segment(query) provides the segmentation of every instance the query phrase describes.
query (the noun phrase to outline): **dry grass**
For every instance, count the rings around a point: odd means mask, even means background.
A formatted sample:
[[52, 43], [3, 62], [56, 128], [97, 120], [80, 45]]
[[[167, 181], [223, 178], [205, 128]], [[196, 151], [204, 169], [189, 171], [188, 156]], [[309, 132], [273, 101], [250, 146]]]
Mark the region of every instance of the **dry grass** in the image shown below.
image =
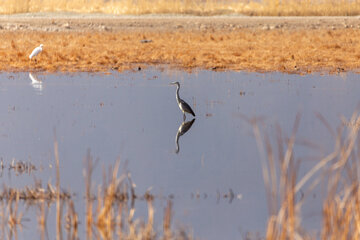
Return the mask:
[[[110, 167], [109, 174], [104, 173], [104, 183], [98, 186], [98, 190], [97, 194], [92, 194], [92, 183], [93, 161], [89, 152], [85, 160], [86, 166], [84, 173], [86, 185], [86, 195], [84, 199], [86, 204], [86, 213], [84, 221], [86, 226], [86, 239], [137, 239], [141, 240], [145, 239], [149, 240], [156, 239], [192, 239], [186, 231], [182, 229], [175, 231], [171, 230], [172, 206], [170, 199], [164, 211], [163, 230], [162, 235], [154, 229], [154, 218], [153, 195], [147, 192], [142, 196], [135, 195], [135, 186], [129, 173], [118, 174], [120, 161], [117, 162], [114, 167]], [[47, 231], [48, 213], [52, 204], [56, 204], [56, 239], [63, 239], [63, 232], [65, 229], [67, 239], [79, 239], [79, 226], [80, 220], [71, 195], [65, 192], [60, 192], [60, 174], [59, 170], [60, 160], [58, 153], [58, 148], [56, 138], [54, 144], [57, 173], [55, 189], [49, 182], [47, 190], [43, 189], [39, 182], [35, 183], [36, 187], [27, 186], [25, 190], [9, 188], [4, 185], [0, 197], [0, 239], [18, 239], [18, 230], [22, 231], [24, 215], [20, 204], [24, 204], [28, 207], [38, 207], [37, 220], [40, 237], [40, 239], [49, 239], [49, 235]], [[136, 199], [144, 199], [148, 204], [148, 217], [146, 223], [143, 218], [134, 218]]]
[[[43, 200], [49, 202], [55, 202], [56, 199], [58, 194], [57, 195], [57, 190], [50, 184], [52, 183], [48, 183], [47, 188], [43, 188], [40, 183], [35, 183], [35, 186], [33, 186], [29, 185], [22, 189], [8, 187], [5, 185], [0, 192], [0, 200], [7, 200], [7, 201], [12, 198], [12, 196], [18, 195], [19, 199], [22, 200], [29, 202], [27, 203], [34, 202], [39, 200]], [[63, 191], [59, 193], [59, 198], [63, 200], [71, 198], [71, 194], [65, 191]]]
[[[0, 53], [0, 71], [101, 71], [116, 70], [120, 71], [144, 65], [152, 65], [167, 64], [174, 67], [189, 69], [197, 68], [223, 70], [278, 71], [293, 73], [305, 73], [317, 71], [335, 72], [342, 71], [357, 71], [360, 67], [360, 30], [354, 29], [324, 30], [326, 29], [310, 30], [244, 30], [229, 31], [203, 31], [153, 32], [140, 33], [129, 31], [109, 33], [69, 33], [23, 32], [5, 32], [1, 34]], [[37, 62], [29, 61], [28, 57], [34, 47], [41, 43], [44, 43], [44, 50], [38, 57]], [[152, 39], [151, 43], [141, 43], [141, 39]]]
[[[19, 198], [19, 194], [17, 191], [16, 193], [11, 195], [9, 200], [8, 203], [8, 223], [10, 231], [10, 238], [11, 240], [13, 235], [14, 237], [14, 239], [18, 239], [17, 235], [17, 231], [18, 227], [22, 228], [22, 219], [23, 215], [22, 213], [18, 211]], [[14, 200], [15, 198], [15, 202]]]
[[110, 1], [98, 0], [50, 0], [46, 1], [38, 0], [2, 0], [6, 3], [0, 5], [0, 14], [7, 14], [29, 12], [47, 12], [66, 11], [86, 13], [132, 14], [164, 14], [168, 13], [185, 14], [206, 15], [229, 14], [264, 15], [278, 16], [299, 15], [303, 16], [314, 15], [342, 15], [358, 15], [360, 12], [360, 5], [358, 0], [343, 0], [339, 1], [329, 0], [308, 0], [304, 1], [296, 0], [265, 0], [261, 1], [251, 0], [239, 0], [235, 1], [227, 0], [220, 1], [216, 0], [139, 0], [114, 0]]
[[[335, 132], [330, 128], [325, 118], [318, 114], [318, 118], [323, 122], [334, 139], [334, 147], [333, 151], [318, 161], [302, 178], [298, 179], [299, 160], [294, 157], [294, 146], [297, 130], [300, 123], [300, 114], [296, 119], [291, 137], [286, 141], [279, 127], [277, 127], [277, 141], [271, 141], [266, 131], [261, 136], [261, 124], [256, 118], [248, 121], [252, 123], [259, 150], [261, 154], [264, 181], [267, 191], [269, 214], [266, 239], [317, 239], [316, 235], [309, 234], [302, 226], [302, 207], [304, 203], [312, 194], [313, 189], [321, 182], [325, 183], [326, 194], [323, 204], [323, 218], [321, 233], [321, 239], [360, 239], [360, 170], [359, 166], [360, 152], [360, 143], [357, 139], [359, 127], [342, 125]], [[360, 116], [355, 112], [349, 122], [357, 122]]]
[[[93, 161], [89, 151], [85, 159], [86, 168], [84, 172], [86, 187], [85, 204], [86, 202], [86, 239], [93, 239], [93, 235], [96, 239], [137, 239], [141, 240], [145, 239], [149, 240], [154, 239], [191, 239], [185, 231], [181, 230], [177, 233], [171, 231], [171, 224], [172, 204], [170, 200], [164, 212], [163, 235], [159, 235], [154, 229], [154, 220], [153, 195], [147, 191], [144, 195], [140, 197], [135, 194], [135, 185], [132, 180], [130, 173], [118, 174], [120, 162], [118, 160], [114, 167], [110, 166], [109, 176], [104, 171], [104, 183], [98, 186], [98, 192], [96, 196], [92, 192], [92, 183]], [[61, 190], [60, 183], [60, 159], [58, 149], [58, 144], [54, 130], [54, 153], [56, 165], [56, 185], [55, 189], [49, 182], [47, 190], [43, 189], [40, 182], [35, 182], [35, 188], [28, 186], [24, 190], [9, 188], [5, 185], [0, 193], [0, 239], [18, 239], [18, 229], [22, 230], [22, 223], [24, 214], [19, 208], [20, 201], [26, 205], [38, 207], [37, 217], [38, 227], [40, 234], [40, 239], [50, 239], [47, 230], [48, 212], [52, 204], [56, 203], [56, 239], [63, 239], [63, 229], [67, 234], [67, 239], [78, 239], [79, 218], [71, 195]], [[142, 219], [134, 219], [135, 205], [135, 200], [139, 198], [146, 200], [148, 204], [148, 217], [146, 225]], [[97, 203], [97, 207], [93, 209], [94, 203]], [[66, 209], [65, 215], [62, 214], [64, 209]]]
[[66, 223], [66, 227], [65, 228], [67, 232], [67, 239], [79, 239], [78, 234], [78, 230], [79, 220], [77, 212], [76, 214], [75, 206], [72, 200], [69, 200], [68, 205], [67, 203], [68, 209], [65, 218]]
[[[87, 172], [86, 170], [85, 179], [87, 188], [86, 198], [87, 238], [91, 239], [93, 235], [99, 236], [103, 239], [115, 239], [113, 238], [125, 239], [191, 239], [185, 231], [181, 230], [178, 233], [171, 230], [172, 201], [169, 201], [165, 210], [163, 224], [164, 227], [162, 236], [157, 233], [154, 229], [154, 214], [153, 201], [154, 197], [147, 191], [141, 198], [147, 201], [148, 207], [148, 216], [146, 224], [142, 219], [134, 219], [135, 207], [135, 201], [138, 197], [135, 193], [135, 185], [132, 180], [130, 173], [124, 173], [119, 175], [118, 172], [120, 161], [117, 161], [114, 167], [110, 167], [109, 178], [107, 179], [107, 174], [104, 174], [104, 183], [99, 187], [95, 196], [91, 190], [91, 174], [93, 170], [93, 160], [88, 152], [86, 160]], [[95, 199], [97, 202], [97, 207], [93, 209]]]

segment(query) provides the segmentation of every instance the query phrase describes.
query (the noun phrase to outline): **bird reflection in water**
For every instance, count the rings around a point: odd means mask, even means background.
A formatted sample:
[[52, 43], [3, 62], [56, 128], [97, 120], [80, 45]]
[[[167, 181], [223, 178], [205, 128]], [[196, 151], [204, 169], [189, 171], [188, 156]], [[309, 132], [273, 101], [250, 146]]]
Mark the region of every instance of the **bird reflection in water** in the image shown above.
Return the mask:
[[31, 84], [33, 88], [34, 88], [37, 93], [41, 95], [42, 93], [43, 88], [43, 84], [41, 80], [39, 80], [37, 76], [35, 74], [31, 73], [29, 73], [29, 77], [31, 80]]
[[176, 144], [176, 148], [175, 153], [178, 154], [180, 150], [179, 144], [179, 140], [180, 136], [184, 135], [191, 127], [195, 121], [195, 118], [194, 118], [190, 121], [186, 121], [188, 122], [183, 121], [179, 127], [177, 132], [175, 140]]

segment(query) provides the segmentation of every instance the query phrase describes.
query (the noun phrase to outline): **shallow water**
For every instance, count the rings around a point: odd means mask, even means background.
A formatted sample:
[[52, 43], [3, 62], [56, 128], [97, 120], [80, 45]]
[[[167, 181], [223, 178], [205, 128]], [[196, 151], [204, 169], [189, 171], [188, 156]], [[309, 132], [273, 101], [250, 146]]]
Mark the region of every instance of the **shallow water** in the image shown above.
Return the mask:
[[[136, 186], [136, 192], [142, 194], [151, 187], [151, 192], [157, 196], [174, 196], [174, 225], [191, 227], [195, 236], [204, 239], [225, 239], [238, 238], [249, 232], [264, 234], [268, 213], [259, 155], [251, 126], [244, 118], [264, 117], [264, 125], [271, 137], [275, 135], [275, 123], [279, 124], [285, 136], [290, 136], [296, 114], [300, 112], [302, 117], [297, 135], [296, 157], [304, 160], [304, 170], [315, 162], [311, 159], [328, 154], [334, 145], [326, 126], [315, 116], [317, 112], [322, 114], [334, 129], [341, 123], [340, 116], [349, 119], [359, 103], [358, 91], [360, 84], [357, 74], [323, 76], [319, 75], [308, 75], [304, 76], [275, 73], [268, 74], [200, 71], [193, 73], [151, 69], [144, 71], [110, 75], [81, 73], [77, 74], [56, 74], [0, 73], [0, 156], [7, 165], [14, 159], [28, 161], [43, 169], [16, 176], [13, 172], [3, 171], [1, 182], [13, 187], [20, 187], [33, 182], [34, 176], [46, 183], [50, 178], [55, 183], [54, 142], [54, 130], [59, 143], [61, 186], [77, 194], [74, 205], [79, 212], [81, 222], [85, 222], [81, 216], [84, 212], [83, 199], [85, 188], [82, 172], [84, 165], [83, 160], [89, 148], [93, 157], [99, 159], [94, 174], [96, 184], [102, 184], [102, 168], [113, 165], [119, 157], [123, 167], [130, 171]], [[190, 104], [196, 114], [196, 119], [189, 130], [178, 138], [180, 152], [176, 153], [176, 135], [182, 123], [182, 115], [175, 101], [175, 87], [168, 84], [174, 80], [181, 83], [180, 96]], [[303, 222], [308, 222], [309, 226], [318, 226], [322, 209], [310, 207], [303, 216]], [[20, 236], [37, 236], [37, 221], [27, 221]], [[166, 202], [160, 197], [155, 203], [156, 222], [160, 224]], [[146, 203], [139, 202], [136, 212], [136, 216], [147, 216]], [[229, 193], [230, 189], [236, 194], [232, 200], [221, 196]], [[312, 148], [304, 145], [305, 140], [314, 143]], [[81, 226], [80, 237], [84, 235], [84, 226]], [[49, 232], [56, 230], [49, 223]], [[193, 120], [188, 114], [187, 121]], [[30, 215], [31, 210], [24, 215]]]

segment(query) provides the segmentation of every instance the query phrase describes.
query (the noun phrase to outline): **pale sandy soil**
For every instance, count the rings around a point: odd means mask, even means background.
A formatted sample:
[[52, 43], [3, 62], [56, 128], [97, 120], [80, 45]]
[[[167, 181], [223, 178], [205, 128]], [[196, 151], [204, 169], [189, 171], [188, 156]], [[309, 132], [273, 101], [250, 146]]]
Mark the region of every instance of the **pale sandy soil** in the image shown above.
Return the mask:
[[230, 16], [200, 17], [173, 15], [156, 15], [134, 16], [120, 16], [100, 14], [81, 14], [61, 13], [52, 14], [41, 13], [37, 14], [28, 14], [0, 15], [0, 30], [47, 31], [53, 32], [60, 31], [114, 31], [132, 30], [137, 31], [168, 31], [181, 29], [194, 31], [211, 29], [215, 31], [229, 31], [239, 29], [252, 29], [256, 30], [281, 29], [287, 30], [304, 29], [335, 29], [360, 28], [360, 17], [264, 17]]
[[[127, 16], [122, 17], [99, 14], [82, 15], [76, 14], [20, 14], [8, 16], [0, 16], [0, 71], [100, 71], [132, 69], [149, 65], [167, 65], [191, 70], [195, 68], [217, 70], [278, 71], [293, 73], [355, 71], [359, 71], [360, 47], [360, 17], [253, 17], [231, 16], [206, 17], [170, 16]], [[44, 50], [36, 62], [29, 62], [28, 56], [33, 48], [39, 44], [44, 43]]]

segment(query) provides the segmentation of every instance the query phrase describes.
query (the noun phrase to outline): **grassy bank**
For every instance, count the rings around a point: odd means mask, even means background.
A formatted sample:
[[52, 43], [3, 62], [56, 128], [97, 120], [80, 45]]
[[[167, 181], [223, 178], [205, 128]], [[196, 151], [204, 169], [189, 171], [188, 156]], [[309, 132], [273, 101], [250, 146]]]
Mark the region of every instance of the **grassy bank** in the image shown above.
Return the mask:
[[[164, 64], [189, 70], [196, 68], [214, 70], [278, 71], [299, 74], [313, 72], [322, 72], [357, 71], [360, 67], [360, 41], [360, 29], [344, 29], [334, 30], [316, 29], [294, 31], [290, 30], [254, 30], [240, 29], [232, 31], [210, 30], [200, 31], [160, 32], [154, 31], [141, 33], [129, 31], [117, 32], [72, 33], [60, 32], [5, 32], [1, 34], [2, 40], [0, 44], [0, 71], [100, 71], [136, 69], [140, 66]], [[37, 58], [37, 62], [29, 60], [29, 54], [40, 43], [44, 44], [44, 50]]]

